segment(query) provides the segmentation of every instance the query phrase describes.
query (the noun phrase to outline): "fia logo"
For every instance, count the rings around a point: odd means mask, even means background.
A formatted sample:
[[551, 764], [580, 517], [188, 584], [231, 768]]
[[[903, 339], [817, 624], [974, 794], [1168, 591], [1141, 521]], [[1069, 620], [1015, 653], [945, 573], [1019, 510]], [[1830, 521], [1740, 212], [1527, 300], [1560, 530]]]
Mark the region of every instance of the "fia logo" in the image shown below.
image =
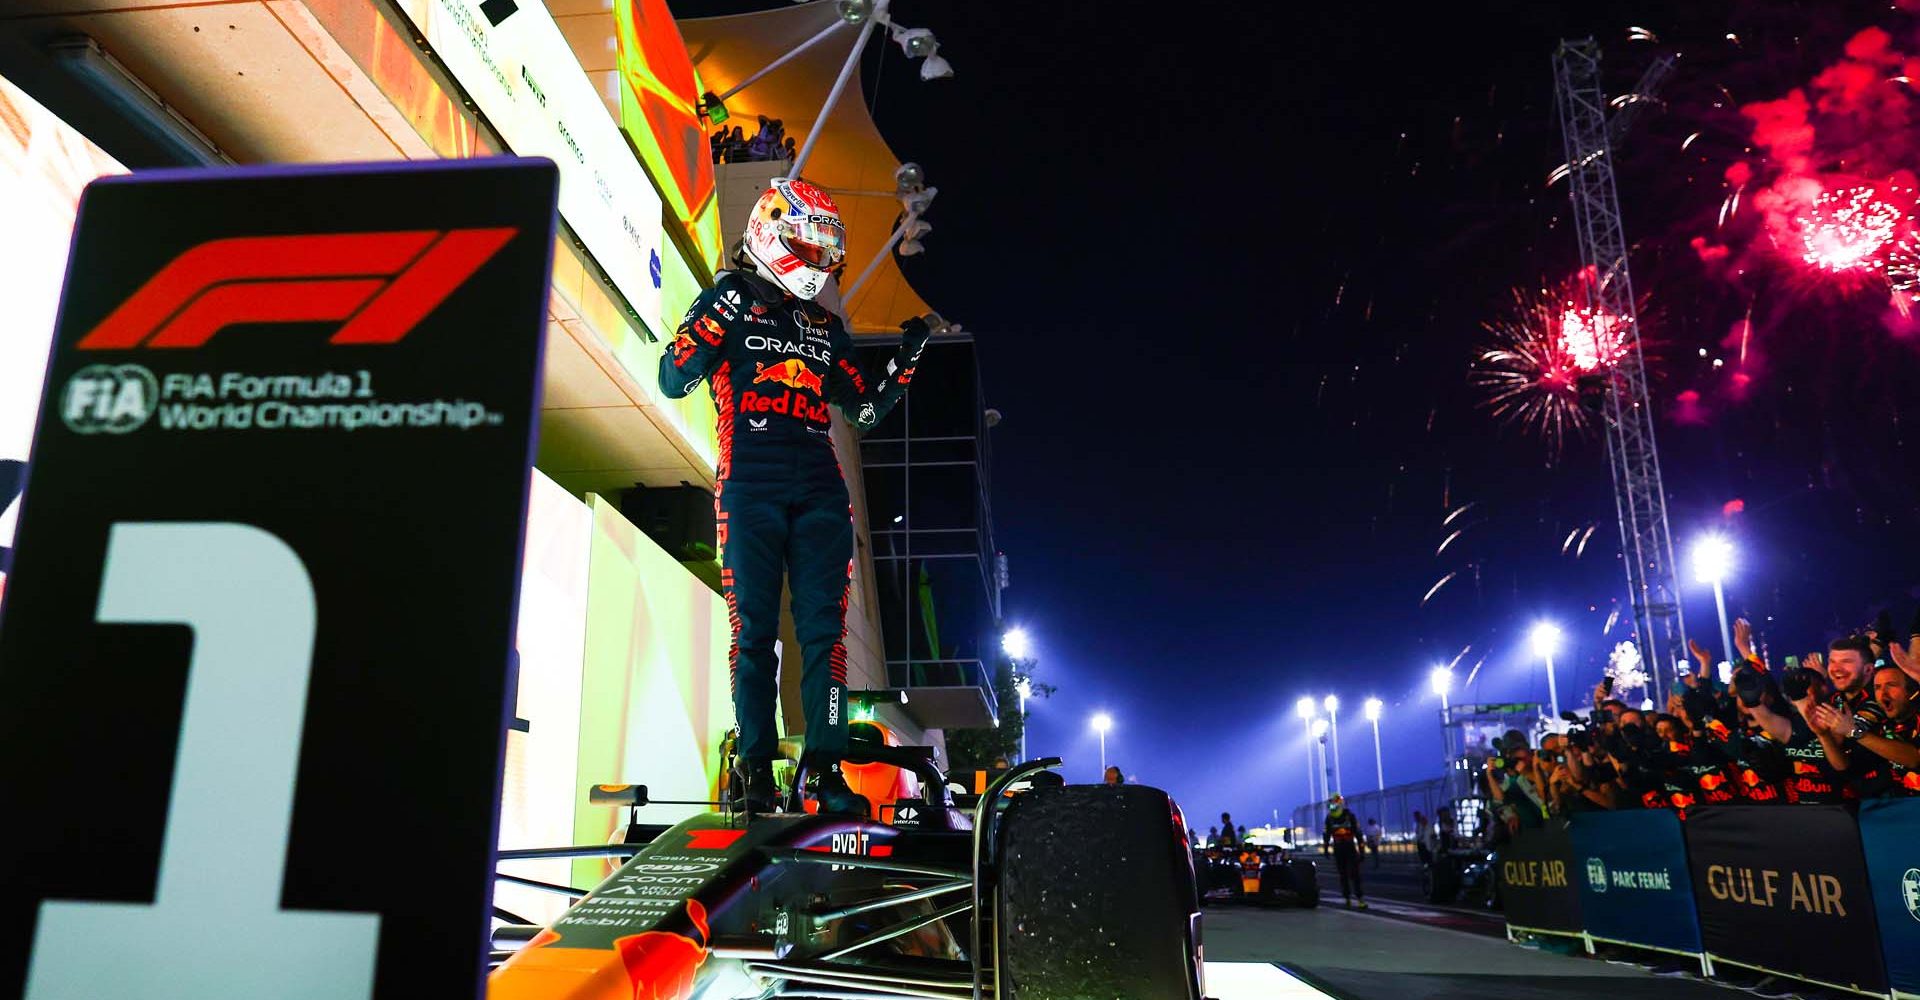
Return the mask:
[[1590, 889], [1598, 893], [1603, 893], [1607, 891], [1608, 885], [1607, 869], [1602, 859], [1595, 857], [1591, 857], [1586, 860], [1586, 875]]
[[1920, 920], [1920, 868], [1909, 868], [1903, 874], [1901, 880], [1901, 897], [1908, 912], [1914, 919]]
[[62, 392], [60, 411], [63, 422], [74, 432], [80, 434], [124, 434], [136, 430], [148, 422], [157, 407], [159, 392], [157, 380], [150, 370], [135, 364], [110, 365], [96, 364], [83, 367], [69, 378]]

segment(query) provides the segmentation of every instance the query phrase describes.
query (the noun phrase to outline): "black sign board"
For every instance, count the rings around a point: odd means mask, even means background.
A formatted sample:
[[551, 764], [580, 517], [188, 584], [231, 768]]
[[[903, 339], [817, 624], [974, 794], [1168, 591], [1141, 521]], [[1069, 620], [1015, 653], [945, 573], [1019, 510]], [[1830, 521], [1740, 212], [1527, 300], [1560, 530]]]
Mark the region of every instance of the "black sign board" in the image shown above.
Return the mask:
[[1684, 823], [1695, 897], [1705, 948], [1714, 957], [1820, 982], [1876, 993], [1886, 993], [1886, 978], [1860, 836], [1854, 819], [1843, 806], [1798, 805], [1789, 807], [1724, 806], [1698, 809]]
[[413, 165], [167, 172], [96, 181], [82, 199], [0, 624], [0, 782], [8, 837], [0, 858], [0, 996], [191, 998], [226, 997], [476, 997], [481, 986], [521, 548], [546, 312], [557, 174], [549, 161], [498, 159]]
[[1548, 819], [1542, 828], [1523, 829], [1500, 849], [1496, 863], [1500, 897], [1508, 924], [1523, 929], [1579, 933], [1582, 929], [1577, 868], [1572, 865], [1572, 843], [1565, 819]]

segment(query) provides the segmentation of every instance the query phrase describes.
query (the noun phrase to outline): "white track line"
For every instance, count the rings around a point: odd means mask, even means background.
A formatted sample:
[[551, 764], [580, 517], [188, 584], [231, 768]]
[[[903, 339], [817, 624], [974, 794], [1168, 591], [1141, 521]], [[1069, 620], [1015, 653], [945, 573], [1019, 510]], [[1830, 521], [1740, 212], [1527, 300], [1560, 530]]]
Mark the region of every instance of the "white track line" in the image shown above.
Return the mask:
[[1328, 995], [1274, 965], [1261, 963], [1207, 962], [1205, 968], [1207, 995], [1214, 1000], [1326, 1000]]

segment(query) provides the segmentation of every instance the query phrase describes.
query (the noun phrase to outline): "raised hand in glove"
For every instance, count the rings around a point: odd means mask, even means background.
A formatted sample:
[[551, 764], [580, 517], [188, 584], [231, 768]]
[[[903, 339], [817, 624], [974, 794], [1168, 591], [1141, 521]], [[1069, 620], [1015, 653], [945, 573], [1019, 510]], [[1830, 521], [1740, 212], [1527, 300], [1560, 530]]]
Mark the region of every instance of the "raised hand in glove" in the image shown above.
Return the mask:
[[948, 329], [948, 324], [936, 313], [930, 313], [924, 316], [911, 318], [901, 323], [902, 335], [902, 344], [901, 357], [908, 365], [917, 360], [932, 336]]

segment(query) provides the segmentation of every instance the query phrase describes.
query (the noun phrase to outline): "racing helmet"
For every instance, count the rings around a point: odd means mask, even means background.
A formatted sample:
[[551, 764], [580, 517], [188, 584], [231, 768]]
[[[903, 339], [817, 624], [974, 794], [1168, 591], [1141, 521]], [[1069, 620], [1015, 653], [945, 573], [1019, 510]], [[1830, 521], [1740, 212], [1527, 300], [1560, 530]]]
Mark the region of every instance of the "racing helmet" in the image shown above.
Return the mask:
[[754, 206], [743, 237], [743, 249], [758, 273], [800, 299], [813, 300], [823, 288], [831, 274], [840, 266], [845, 254], [845, 232], [836, 204], [826, 192], [808, 182], [794, 178], [776, 178]]

